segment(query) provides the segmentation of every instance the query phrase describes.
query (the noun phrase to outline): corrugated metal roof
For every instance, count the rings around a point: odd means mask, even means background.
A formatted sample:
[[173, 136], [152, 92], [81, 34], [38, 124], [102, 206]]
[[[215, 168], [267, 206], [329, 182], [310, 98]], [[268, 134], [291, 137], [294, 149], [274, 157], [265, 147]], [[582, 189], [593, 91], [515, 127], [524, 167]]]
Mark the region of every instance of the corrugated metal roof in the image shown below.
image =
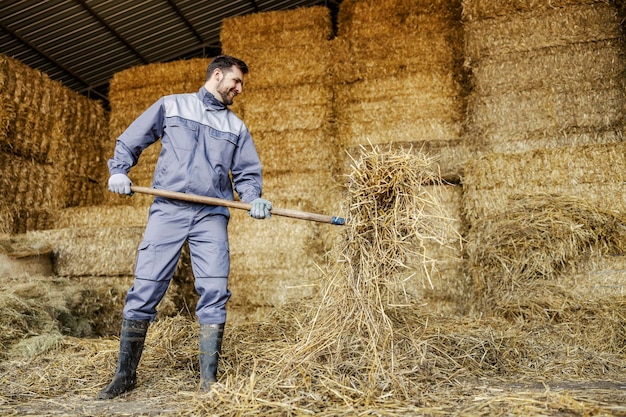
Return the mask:
[[53, 79], [61, 82], [69, 88], [92, 97], [106, 99], [109, 81], [115, 73], [133, 66], [201, 56], [214, 56], [220, 52], [220, 31], [222, 21], [226, 18], [253, 13], [319, 5], [327, 5], [335, 14], [341, 1], [298, 0], [70, 0], [3, 0], [0, 4], [0, 53], [10, 56], [33, 68], [41, 70]]

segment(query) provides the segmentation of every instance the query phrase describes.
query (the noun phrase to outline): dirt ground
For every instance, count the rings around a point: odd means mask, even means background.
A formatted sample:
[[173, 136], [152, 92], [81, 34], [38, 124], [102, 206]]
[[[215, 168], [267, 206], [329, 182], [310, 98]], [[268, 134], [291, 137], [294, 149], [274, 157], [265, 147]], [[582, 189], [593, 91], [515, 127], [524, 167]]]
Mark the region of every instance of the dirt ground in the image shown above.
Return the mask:
[[[333, 406], [322, 414], [327, 416], [336, 415], [350, 416], [354, 415], [385, 416], [401, 415], [408, 416], [422, 415], [427, 416], [606, 416], [626, 416], [626, 384], [607, 381], [542, 383], [508, 383], [500, 381], [465, 381], [450, 389], [451, 398], [441, 401], [424, 398], [414, 404], [396, 405], [375, 404], [359, 409], [349, 406], [344, 409]], [[217, 398], [227, 394], [219, 384], [214, 393], [200, 394], [195, 391], [191, 382], [179, 391], [165, 395], [152, 395], [146, 384], [141, 384], [134, 390], [120, 398], [105, 401], [93, 399], [98, 387], [78, 387], [81, 381], [77, 381], [77, 391], [53, 397], [46, 397], [34, 394], [30, 396], [27, 392], [18, 400], [3, 398], [0, 404], [0, 414], [4, 416], [53, 416], [57, 417], [82, 416], [135, 416], [248, 415], [262, 415], [255, 409], [224, 410], [215, 405]], [[289, 412], [277, 407], [276, 412], [270, 412], [266, 415], [319, 415], [319, 413]]]

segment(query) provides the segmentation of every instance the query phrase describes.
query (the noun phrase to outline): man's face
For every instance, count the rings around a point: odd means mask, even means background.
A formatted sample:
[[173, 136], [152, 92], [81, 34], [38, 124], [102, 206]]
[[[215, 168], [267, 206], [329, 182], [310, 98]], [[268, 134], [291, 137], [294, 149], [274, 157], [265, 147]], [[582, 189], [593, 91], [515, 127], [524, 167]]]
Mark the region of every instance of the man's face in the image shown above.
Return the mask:
[[218, 81], [216, 87], [216, 91], [219, 95], [216, 98], [226, 105], [232, 105], [234, 97], [242, 92], [244, 81], [244, 75], [240, 69], [234, 66], [227, 70], [217, 70], [215, 75]]

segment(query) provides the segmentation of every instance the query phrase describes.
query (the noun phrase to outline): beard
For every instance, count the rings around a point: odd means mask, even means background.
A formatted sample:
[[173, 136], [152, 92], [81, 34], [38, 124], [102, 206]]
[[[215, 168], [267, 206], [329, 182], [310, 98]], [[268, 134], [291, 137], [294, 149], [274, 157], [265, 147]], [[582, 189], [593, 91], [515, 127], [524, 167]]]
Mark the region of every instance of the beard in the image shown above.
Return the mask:
[[233, 100], [236, 95], [237, 95], [234, 89], [229, 89], [225, 87], [224, 86], [222, 81], [220, 81], [216, 87], [216, 91], [219, 95], [222, 103], [227, 106], [233, 104]]

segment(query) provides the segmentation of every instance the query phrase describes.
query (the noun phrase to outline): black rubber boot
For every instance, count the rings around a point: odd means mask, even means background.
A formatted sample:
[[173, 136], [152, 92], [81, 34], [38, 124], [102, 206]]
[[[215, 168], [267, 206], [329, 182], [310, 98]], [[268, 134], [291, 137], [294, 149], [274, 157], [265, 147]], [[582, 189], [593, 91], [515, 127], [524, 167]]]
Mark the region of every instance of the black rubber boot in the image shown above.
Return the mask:
[[120, 347], [117, 370], [111, 383], [98, 394], [97, 399], [111, 399], [133, 389], [136, 384], [136, 370], [140, 360], [143, 349], [147, 331], [149, 325], [149, 321], [138, 321], [123, 319], [120, 340]]
[[217, 381], [216, 377], [219, 359], [221, 351], [221, 347], [224, 330], [224, 324], [200, 324], [199, 338], [200, 354], [199, 358], [201, 379], [200, 384], [200, 391], [206, 392], [210, 390], [211, 384]]

